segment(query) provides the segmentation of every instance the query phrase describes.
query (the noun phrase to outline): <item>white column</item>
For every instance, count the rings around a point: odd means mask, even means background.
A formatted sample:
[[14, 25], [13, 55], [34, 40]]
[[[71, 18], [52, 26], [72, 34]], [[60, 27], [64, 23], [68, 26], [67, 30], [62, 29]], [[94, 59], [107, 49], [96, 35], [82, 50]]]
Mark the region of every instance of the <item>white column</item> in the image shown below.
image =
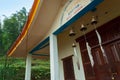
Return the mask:
[[32, 55], [30, 54], [27, 55], [26, 63], [26, 67], [25, 76], [25, 80], [31, 80], [31, 65]]
[[51, 34], [50, 37], [50, 70], [51, 76], [51, 80], [59, 80], [59, 68], [58, 55], [58, 51], [57, 40], [57, 36], [53, 34]]

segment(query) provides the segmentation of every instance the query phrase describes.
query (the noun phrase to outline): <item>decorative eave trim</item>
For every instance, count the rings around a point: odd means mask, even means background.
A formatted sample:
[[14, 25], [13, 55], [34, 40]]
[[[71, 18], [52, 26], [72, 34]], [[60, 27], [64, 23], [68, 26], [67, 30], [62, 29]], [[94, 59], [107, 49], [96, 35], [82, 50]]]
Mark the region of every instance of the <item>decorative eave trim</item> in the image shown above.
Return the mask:
[[16, 49], [20, 44], [27, 34], [28, 31], [34, 18], [40, 2], [40, 0], [34, 0], [34, 2], [32, 6], [32, 8], [28, 16], [28, 18], [21, 33], [16, 40], [10, 49], [7, 53], [8, 56], [11, 56]]
[[91, 0], [94, 2], [92, 2], [82, 10], [72, 18], [58, 29], [52, 34], [58, 35], [60, 33], [70, 25], [74, 22], [81, 17], [86, 13], [89, 11], [93, 10], [97, 5], [103, 1], [104, 0]]
[[[87, 6], [81, 11], [72, 18], [58, 29], [54, 32], [53, 33], [54, 35], [58, 35], [59, 34], [65, 29], [68, 27], [70, 26], [68, 25], [70, 25], [74, 22], [81, 17], [86, 13], [89, 11], [94, 9], [97, 5], [103, 1], [104, 0], [91, 0], [94, 1]], [[43, 49], [41, 47], [46, 44], [49, 40], [48, 38], [50, 37], [47, 38], [41, 42], [31, 51], [30, 50], [30, 54], [31, 54], [38, 50]]]
[[34, 48], [32, 48], [34, 49], [30, 51], [30, 54], [32, 54], [36, 51], [44, 48], [49, 45], [49, 37], [46, 38], [46, 39], [41, 42]]

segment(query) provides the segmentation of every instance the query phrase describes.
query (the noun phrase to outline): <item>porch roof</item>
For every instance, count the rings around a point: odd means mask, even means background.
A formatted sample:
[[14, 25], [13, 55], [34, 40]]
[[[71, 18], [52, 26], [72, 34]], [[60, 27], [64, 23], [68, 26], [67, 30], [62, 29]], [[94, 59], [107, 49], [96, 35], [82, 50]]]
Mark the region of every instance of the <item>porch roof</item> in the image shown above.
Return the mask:
[[38, 5], [40, 1], [41, 0], [34, 0], [34, 2], [31, 9], [30, 13], [28, 14], [28, 18], [25, 24], [21, 33], [13, 44], [9, 51], [7, 53], [8, 56], [11, 56], [17, 48], [21, 43], [26, 36], [30, 27], [36, 12]]
[[[48, 31], [50, 28], [52, 24], [52, 22], [53, 22], [58, 11], [59, 5], [61, 0], [34, 0], [34, 2], [32, 8], [30, 12], [27, 20], [21, 33], [16, 40], [10, 49], [7, 53], [8, 56], [19, 57], [26, 57], [26, 56], [38, 43], [43, 41], [44, 40], [46, 35], [47, 35]], [[40, 50], [42, 51], [38, 51], [32, 56], [37, 55], [37, 57], [43, 58], [43, 56], [48, 56], [49, 50], [49, 46], [42, 49]], [[39, 55], [41, 56], [38, 56]]]
[[[43, 58], [43, 56], [45, 57], [49, 55], [49, 47], [48, 45], [49, 45], [48, 41], [50, 40], [48, 39], [45, 43], [43, 42], [48, 38], [47, 37], [49, 38], [49, 33], [50, 33], [49, 30], [52, 26], [51, 26], [55, 19], [57, 14], [58, 14], [59, 9], [61, 0], [34, 0], [34, 4], [33, 5], [27, 21], [22, 32], [10, 49], [7, 54], [9, 56], [22, 57], [26, 57], [26, 56], [29, 52], [34, 55], [41, 55], [36, 57], [41, 58]], [[84, 14], [92, 9], [102, 1], [103, 0], [93, 0], [93, 2], [89, 5], [87, 6], [72, 18], [67, 22], [63, 25], [58, 28], [58, 29], [53, 31], [52, 33], [56, 35], [63, 31], [66, 28], [79, 18]], [[43, 43], [44, 43], [45, 44], [41, 44]], [[46, 43], [48, 43], [48, 44], [47, 44]], [[40, 49], [42, 50], [39, 50]]]

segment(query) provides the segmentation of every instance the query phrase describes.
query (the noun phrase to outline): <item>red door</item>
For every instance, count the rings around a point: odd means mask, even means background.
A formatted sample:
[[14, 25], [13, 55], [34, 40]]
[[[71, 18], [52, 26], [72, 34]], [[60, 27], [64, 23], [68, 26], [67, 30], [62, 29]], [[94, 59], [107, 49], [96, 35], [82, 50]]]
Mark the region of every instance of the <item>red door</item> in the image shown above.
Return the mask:
[[75, 80], [74, 71], [73, 65], [72, 56], [65, 58], [63, 60], [64, 75], [65, 80]]
[[109, 55], [108, 60], [109, 58], [110, 69], [111, 75], [114, 80], [120, 80], [120, 40], [118, 41], [116, 41], [109, 44], [105, 45], [105, 49], [107, 54], [108, 57]]
[[116, 41], [111, 42], [113, 43], [108, 43], [104, 45], [103, 46], [105, 50], [106, 56], [105, 58], [103, 55], [103, 53], [102, 53], [100, 48], [99, 47], [92, 49], [92, 54], [94, 58], [95, 64], [94, 69], [95, 75], [97, 80], [120, 80], [120, 40]]
[[120, 17], [117, 18], [102, 26], [98, 28], [98, 30], [101, 36], [103, 42], [102, 45], [105, 51], [106, 57], [104, 57], [99, 45], [96, 33], [94, 32], [96, 31], [89, 32], [91, 33], [86, 34], [87, 38], [87, 40], [92, 49], [91, 52], [92, 50], [92, 54], [94, 61], [94, 67], [91, 66], [90, 61], [86, 47], [84, 37], [81, 37], [76, 40], [78, 43], [79, 41], [81, 53], [82, 57], [83, 63], [85, 74], [86, 80], [120, 80]]

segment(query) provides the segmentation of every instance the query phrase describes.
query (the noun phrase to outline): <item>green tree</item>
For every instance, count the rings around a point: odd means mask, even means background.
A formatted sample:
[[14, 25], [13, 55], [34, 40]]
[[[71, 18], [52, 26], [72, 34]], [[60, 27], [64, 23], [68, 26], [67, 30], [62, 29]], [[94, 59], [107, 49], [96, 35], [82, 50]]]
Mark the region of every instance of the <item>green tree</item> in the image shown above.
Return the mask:
[[5, 17], [4, 21], [3, 22], [3, 40], [2, 40], [4, 47], [3, 45], [4, 53], [6, 53], [16, 39], [19, 35], [20, 34], [25, 22], [27, 18], [27, 12], [25, 8], [22, 8], [21, 10], [13, 14], [12, 15], [12, 16], [8, 18], [9, 17]]
[[[5, 54], [8, 50], [19, 35], [20, 34], [25, 22], [26, 22], [27, 18], [27, 12], [25, 8], [23, 8], [19, 11], [18, 11], [10, 16], [11, 17], [7, 17], [5, 16], [2, 26], [0, 22], [0, 51], [4, 51], [0, 53]], [[25, 59], [12, 58], [5, 56], [1, 57], [0, 58], [0, 80], [24, 80], [25, 72]], [[49, 60], [44, 61], [38, 60], [33, 60], [32, 65], [32, 74], [31, 78], [33, 78], [30, 80], [50, 80], [50, 67]]]
[[3, 45], [2, 41], [3, 37], [2, 36], [3, 34], [1, 22], [0, 20], [0, 56], [3, 55]]
[[12, 15], [16, 16], [16, 18], [18, 25], [18, 29], [19, 33], [20, 33], [23, 27], [23, 26], [27, 19], [27, 13], [28, 15], [26, 8], [23, 7], [20, 11], [15, 14]]
[[[2, 55], [2, 56], [5, 55], [8, 50], [19, 35], [23, 27], [25, 22], [26, 22], [27, 16], [27, 12], [25, 8], [23, 8], [19, 11], [18, 11], [10, 16], [11, 17], [6, 17], [4, 14], [4, 18], [5, 17], [3, 21], [3, 22], [2, 26], [0, 21], [0, 55]], [[0, 80], [18, 80], [13, 78], [15, 77], [11, 75], [15, 75], [16, 69], [17, 68], [13, 68], [9, 67], [12, 63], [14, 60], [14, 58], [12, 58], [8, 60], [6, 56], [2, 57], [0, 56], [0, 59], [4, 60], [2, 61], [4, 62], [0, 63]], [[12, 77], [12, 79], [9, 78]], [[13, 67], [15, 67], [14, 65]]]

